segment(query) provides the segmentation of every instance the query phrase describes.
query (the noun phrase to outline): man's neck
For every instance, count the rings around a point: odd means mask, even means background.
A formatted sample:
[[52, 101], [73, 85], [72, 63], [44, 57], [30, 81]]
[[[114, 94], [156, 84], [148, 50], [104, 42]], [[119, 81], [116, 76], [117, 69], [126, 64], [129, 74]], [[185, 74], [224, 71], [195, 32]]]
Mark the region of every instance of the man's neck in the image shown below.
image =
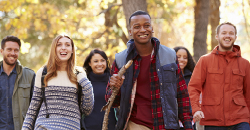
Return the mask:
[[3, 69], [5, 73], [9, 76], [12, 71], [14, 68], [16, 64], [12, 65], [10, 65], [6, 64], [3, 60]]
[[219, 45], [218, 50], [221, 52], [233, 51], [233, 47], [232, 45], [231, 49], [224, 49], [220, 46]]
[[153, 44], [151, 42], [146, 44], [141, 44], [135, 43], [136, 48], [140, 56], [146, 56], [152, 53], [153, 48]]

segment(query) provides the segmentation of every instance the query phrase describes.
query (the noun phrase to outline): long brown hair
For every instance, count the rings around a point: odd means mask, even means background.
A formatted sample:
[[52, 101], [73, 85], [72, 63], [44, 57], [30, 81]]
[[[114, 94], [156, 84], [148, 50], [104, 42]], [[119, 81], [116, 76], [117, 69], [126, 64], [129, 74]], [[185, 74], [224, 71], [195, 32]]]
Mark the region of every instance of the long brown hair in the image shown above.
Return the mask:
[[73, 40], [68, 36], [66, 35], [59, 35], [53, 39], [51, 46], [51, 48], [48, 61], [47, 62], [47, 73], [44, 79], [45, 87], [47, 86], [48, 81], [52, 78], [57, 76], [57, 72], [58, 68], [60, 65], [61, 61], [58, 57], [56, 53], [56, 46], [59, 40], [60, 39], [64, 37], [70, 39], [72, 46], [72, 52], [73, 52], [67, 63], [67, 67], [66, 68], [67, 74], [69, 79], [72, 83], [77, 84], [77, 78], [75, 72], [75, 49]]

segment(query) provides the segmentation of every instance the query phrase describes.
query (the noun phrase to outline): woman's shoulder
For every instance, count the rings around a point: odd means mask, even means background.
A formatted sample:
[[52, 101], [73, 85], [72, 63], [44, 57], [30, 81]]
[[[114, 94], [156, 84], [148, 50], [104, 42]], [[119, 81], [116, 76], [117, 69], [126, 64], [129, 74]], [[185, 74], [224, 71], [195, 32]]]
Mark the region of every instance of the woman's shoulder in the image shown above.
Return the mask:
[[44, 66], [39, 69], [38, 70], [36, 74], [35, 82], [35, 86], [41, 88], [41, 81], [42, 73], [44, 69]]

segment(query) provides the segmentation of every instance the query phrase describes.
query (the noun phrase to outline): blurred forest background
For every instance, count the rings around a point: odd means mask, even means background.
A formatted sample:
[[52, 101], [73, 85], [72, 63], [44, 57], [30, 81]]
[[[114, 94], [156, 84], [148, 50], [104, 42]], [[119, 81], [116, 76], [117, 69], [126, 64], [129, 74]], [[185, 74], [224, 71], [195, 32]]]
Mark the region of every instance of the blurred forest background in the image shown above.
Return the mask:
[[[104, 50], [107, 54], [111, 62], [114, 60], [114, 54], [123, 50], [126, 48], [126, 43], [130, 37], [128, 37], [127, 25], [129, 16], [136, 10], [142, 10], [147, 11], [151, 15], [154, 32], [154, 37], [160, 38], [161, 43], [171, 48], [178, 46], [184, 46], [188, 48], [194, 57], [196, 61], [203, 55], [209, 52], [218, 44], [215, 38], [215, 29], [218, 24], [223, 22], [228, 21], [236, 25], [238, 37], [235, 44], [240, 45], [243, 58], [250, 60], [250, 0], [0, 0], [0, 40], [8, 35], [14, 35], [22, 39], [22, 45], [21, 52], [19, 59], [23, 65], [28, 67], [36, 71], [46, 62], [49, 54], [50, 45], [52, 41], [58, 34], [65, 33], [69, 35], [75, 42], [77, 49], [77, 65], [82, 66], [85, 58], [93, 48], [99, 48]], [[3, 56], [0, 55], [1, 61]]]

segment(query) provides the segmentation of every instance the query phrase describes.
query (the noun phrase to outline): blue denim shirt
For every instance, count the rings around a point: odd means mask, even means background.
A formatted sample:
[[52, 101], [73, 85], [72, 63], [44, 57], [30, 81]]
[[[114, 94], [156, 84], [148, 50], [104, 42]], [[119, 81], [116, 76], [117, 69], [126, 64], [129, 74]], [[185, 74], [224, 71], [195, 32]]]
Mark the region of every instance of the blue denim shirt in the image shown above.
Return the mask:
[[14, 130], [14, 126], [12, 110], [12, 98], [14, 87], [15, 81], [17, 76], [16, 67], [13, 69], [9, 76], [5, 73], [2, 66], [0, 70], [0, 129], [3, 130]]

